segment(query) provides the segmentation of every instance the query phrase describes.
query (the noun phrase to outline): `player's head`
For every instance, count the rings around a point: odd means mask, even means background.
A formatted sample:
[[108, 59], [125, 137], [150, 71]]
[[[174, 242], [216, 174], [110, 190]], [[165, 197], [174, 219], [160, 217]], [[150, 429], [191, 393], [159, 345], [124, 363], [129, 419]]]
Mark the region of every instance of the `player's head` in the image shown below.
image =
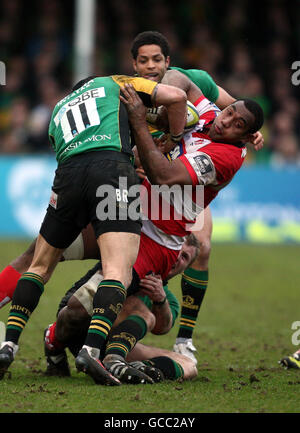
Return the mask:
[[209, 132], [210, 137], [215, 141], [229, 143], [246, 142], [250, 140], [252, 134], [259, 130], [262, 126], [264, 121], [264, 116], [263, 111], [259, 104], [253, 100], [249, 99], [239, 99], [224, 109], [214, 121]]
[[169, 279], [180, 273], [184, 272], [185, 269], [190, 266], [195, 259], [199, 253], [200, 249], [200, 244], [197, 238], [191, 233], [186, 239], [180, 251], [176, 262], [169, 273], [167, 278]]
[[169, 54], [170, 50], [167, 39], [160, 33], [155, 31], [147, 31], [138, 34], [134, 40], [131, 49], [133, 60], [133, 66], [138, 76], [144, 77], [153, 81], [160, 82], [169, 66], [170, 60]]

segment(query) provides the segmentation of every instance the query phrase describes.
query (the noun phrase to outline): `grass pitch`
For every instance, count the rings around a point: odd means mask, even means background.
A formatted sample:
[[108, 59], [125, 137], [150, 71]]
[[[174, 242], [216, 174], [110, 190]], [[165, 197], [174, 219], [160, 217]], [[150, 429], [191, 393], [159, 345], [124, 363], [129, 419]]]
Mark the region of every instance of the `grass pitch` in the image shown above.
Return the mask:
[[[33, 314], [20, 340], [20, 348], [16, 358], [10, 369], [11, 377], [6, 376], [0, 383], [0, 413], [7, 413], [174, 413], [253, 413], [298, 412], [300, 400], [300, 371], [285, 371], [276, 363], [280, 358], [297, 350], [292, 344], [292, 322], [300, 320], [299, 305], [299, 246], [214, 245], [212, 249], [209, 284], [194, 334], [194, 343], [198, 350], [197, 354], [199, 371], [196, 379], [189, 382], [169, 382], [153, 385], [125, 385], [115, 388], [96, 386], [91, 379], [83, 374], [77, 374], [72, 357], [68, 355], [73, 372], [71, 378], [46, 378], [43, 374], [46, 365], [43, 353], [42, 341], [44, 328], [54, 321], [58, 304], [65, 291], [93, 265], [94, 261], [61, 263], [47, 286], [37, 309]], [[28, 242], [0, 242], [0, 265], [1, 269], [26, 249]], [[178, 324], [167, 336], [148, 335], [143, 342], [171, 349], [176, 336]], [[178, 276], [169, 284], [173, 291], [180, 297], [180, 280]], [[0, 312], [0, 321], [6, 322], [9, 306], [5, 306]]]

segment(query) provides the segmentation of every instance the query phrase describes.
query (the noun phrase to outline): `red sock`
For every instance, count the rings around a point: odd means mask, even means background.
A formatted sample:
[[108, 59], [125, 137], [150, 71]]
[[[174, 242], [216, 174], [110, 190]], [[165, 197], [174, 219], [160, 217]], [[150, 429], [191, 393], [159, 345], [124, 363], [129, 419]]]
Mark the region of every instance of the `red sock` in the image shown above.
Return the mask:
[[11, 300], [16, 287], [18, 281], [21, 276], [21, 274], [17, 271], [10, 265], [9, 265], [5, 268], [4, 268], [0, 274], [0, 308]]
[[65, 348], [65, 345], [57, 339], [56, 335], [55, 337], [56, 322], [52, 323], [54, 324], [49, 325], [46, 331], [45, 338], [45, 342], [49, 349], [52, 350], [61, 350]]

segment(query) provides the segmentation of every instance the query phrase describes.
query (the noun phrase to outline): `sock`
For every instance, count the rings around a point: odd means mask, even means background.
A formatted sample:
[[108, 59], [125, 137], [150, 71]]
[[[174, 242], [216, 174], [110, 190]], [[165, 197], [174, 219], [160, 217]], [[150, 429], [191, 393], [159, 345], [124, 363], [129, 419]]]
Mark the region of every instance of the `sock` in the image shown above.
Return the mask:
[[208, 271], [199, 271], [188, 267], [182, 275], [181, 285], [182, 293], [182, 303], [180, 320], [177, 338], [191, 338], [195, 327], [199, 311], [206, 292], [208, 281]]
[[21, 276], [22, 275], [11, 266], [9, 264], [8, 266], [4, 268], [0, 274], [0, 308], [9, 302], [12, 298], [18, 281]]
[[126, 289], [120, 281], [112, 280], [102, 280], [94, 297], [93, 304], [93, 313], [87, 335], [85, 342], [85, 346], [87, 346], [99, 349], [101, 354], [102, 354], [108, 335], [115, 320], [122, 308], [126, 297]]
[[43, 279], [37, 274], [27, 272], [22, 275], [17, 284], [17, 286], [12, 299], [12, 305], [9, 313], [6, 330], [6, 341], [11, 341], [17, 345], [20, 336], [30, 316], [38, 304], [41, 295], [44, 289]]
[[161, 370], [164, 375], [165, 379], [171, 380], [175, 380], [181, 378], [183, 378], [184, 374], [184, 371], [180, 364], [175, 361], [172, 359], [166, 356], [158, 356], [160, 357], [155, 357], [148, 360], [142, 362], [146, 365], [152, 366]]
[[52, 323], [54, 324], [48, 326], [45, 336], [45, 340], [48, 347], [50, 349], [54, 351], [61, 351], [65, 348], [65, 344], [59, 341], [56, 336], [55, 334], [56, 326], [56, 322]]
[[108, 343], [107, 343], [105, 355], [115, 354], [121, 356], [125, 359], [127, 355], [134, 347], [137, 342], [144, 337], [147, 331], [147, 325], [143, 318], [135, 315], [129, 316], [115, 328], [111, 331]]

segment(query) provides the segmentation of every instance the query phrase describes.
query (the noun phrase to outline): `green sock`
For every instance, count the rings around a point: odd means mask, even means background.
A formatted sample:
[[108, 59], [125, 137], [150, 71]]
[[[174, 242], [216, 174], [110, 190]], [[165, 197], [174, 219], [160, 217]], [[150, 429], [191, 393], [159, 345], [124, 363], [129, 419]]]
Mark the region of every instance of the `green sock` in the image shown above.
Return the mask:
[[158, 356], [160, 357], [156, 357], [143, 361], [144, 364], [150, 366], [157, 368], [163, 372], [165, 379], [172, 380], [176, 380], [183, 377], [184, 375], [184, 371], [180, 364], [175, 361], [172, 359], [166, 356]]
[[43, 278], [36, 274], [25, 272], [19, 280], [12, 299], [12, 305], [9, 314], [7, 323], [5, 340], [17, 344], [20, 336], [28, 321], [30, 316], [38, 304], [40, 297], [44, 290]]
[[129, 316], [115, 328], [111, 331], [108, 343], [107, 344], [105, 356], [106, 355], [114, 354], [122, 356], [125, 359], [127, 355], [134, 347], [136, 343], [144, 337], [147, 331], [147, 325], [143, 318], [139, 317], [141, 316], [134, 315]]
[[192, 338], [193, 333], [196, 323], [199, 311], [205, 295], [208, 282], [208, 271], [200, 271], [192, 268], [187, 268], [182, 276], [181, 284], [182, 294], [182, 300], [181, 313], [178, 333], [177, 338]]
[[87, 335], [84, 345], [98, 348], [102, 354], [102, 352], [105, 346], [108, 335], [117, 316], [121, 310], [126, 296], [126, 289], [120, 281], [112, 280], [102, 280], [94, 297], [93, 304], [93, 313]]

